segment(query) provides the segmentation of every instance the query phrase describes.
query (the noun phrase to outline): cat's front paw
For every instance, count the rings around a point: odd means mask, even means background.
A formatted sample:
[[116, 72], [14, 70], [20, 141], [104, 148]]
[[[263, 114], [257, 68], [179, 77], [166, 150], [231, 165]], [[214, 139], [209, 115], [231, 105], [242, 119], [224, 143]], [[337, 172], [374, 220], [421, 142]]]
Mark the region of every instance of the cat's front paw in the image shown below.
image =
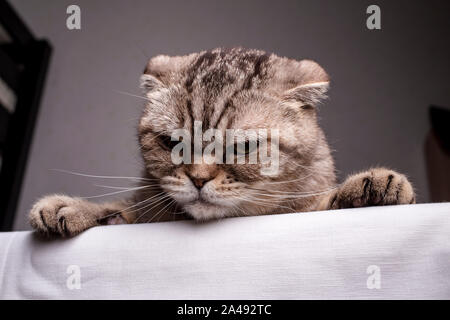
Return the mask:
[[329, 205], [330, 209], [350, 208], [357, 207], [385, 205], [406, 204], [415, 203], [415, 194], [412, 185], [405, 176], [389, 169], [381, 168], [375, 168], [349, 177], [341, 186], [336, 193], [331, 199]]
[[73, 236], [85, 230], [98, 224], [95, 215], [95, 204], [83, 200], [62, 195], [51, 195], [41, 199], [33, 206], [29, 215], [29, 220], [32, 227], [41, 233], [48, 235]]

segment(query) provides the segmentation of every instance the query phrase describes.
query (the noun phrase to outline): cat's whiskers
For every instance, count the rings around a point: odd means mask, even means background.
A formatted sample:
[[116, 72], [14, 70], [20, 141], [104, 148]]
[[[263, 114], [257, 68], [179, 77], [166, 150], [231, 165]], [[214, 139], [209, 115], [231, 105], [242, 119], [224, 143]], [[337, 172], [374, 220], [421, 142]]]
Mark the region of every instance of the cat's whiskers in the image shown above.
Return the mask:
[[[149, 198], [147, 198], [136, 203], [128, 207], [121, 210], [119, 210], [104, 216], [98, 220], [102, 220], [112, 216], [114, 216], [121, 213], [125, 213], [124, 212], [129, 210], [130, 209], [141, 205], [148, 201], [149, 201], [158, 196], [160, 196], [164, 194], [164, 192], [160, 192], [155, 195]], [[135, 210], [130, 211], [132, 212], [135, 212], [136, 210], [140, 210], [143, 208], [139, 208]], [[145, 208], [146, 206], [142, 207]]]
[[144, 143], [140, 145], [139, 150], [142, 151], [144, 147], [146, 147], [150, 145], [150, 141], [151, 142], [155, 139], [162, 135], [164, 135], [164, 132], [160, 132], [160, 133], [156, 135], [148, 141], [147, 141]]
[[127, 190], [129, 187], [112, 186], [102, 185], [97, 184], [93, 184], [94, 186], [104, 188], [112, 189], [123, 190]]
[[79, 197], [82, 199], [90, 199], [103, 197], [108, 196], [110, 196], [126, 192], [135, 191], [145, 189], [151, 187], [146, 185], [147, 186], [142, 186], [129, 188], [125, 190], [121, 190], [113, 192], [103, 194], [99, 195], [83, 197]]
[[261, 191], [266, 192], [263, 194], [267, 194], [271, 196], [281, 196], [279, 197], [286, 196], [286, 197], [293, 196], [306, 196], [315, 195], [319, 193], [325, 193], [330, 192], [334, 190], [340, 186], [338, 185], [334, 187], [332, 187], [332, 188], [319, 191], [312, 191], [308, 192], [300, 191], [289, 191], [277, 190], [267, 189], [269, 188], [264, 189], [252, 187], [247, 187], [246, 189], [250, 190]]
[[163, 208], [161, 209], [162, 213], [159, 216], [157, 220], [159, 222], [166, 212], [167, 214], [168, 210], [170, 212], [169, 208], [170, 208], [174, 205], [176, 205], [176, 200], [172, 200], [169, 204], [168, 207]]
[[[120, 190], [127, 190], [131, 187], [114, 186], [102, 185], [97, 184], [93, 184], [94, 186], [104, 188]], [[146, 186], [152, 187], [155, 188], [159, 188], [160, 186], [159, 184], [155, 184], [151, 185], [147, 184]]]
[[291, 212], [295, 211], [293, 208], [274, 203], [271, 201], [267, 199], [260, 198], [251, 196], [247, 197], [245, 196], [236, 197], [236, 198], [242, 201], [247, 202], [258, 205], [259, 206], [265, 207], [282, 208], [288, 209]]
[[313, 175], [313, 173], [309, 173], [311, 174], [295, 179], [291, 180], [277, 181], [272, 181], [264, 182], [264, 185], [271, 185], [280, 184], [291, 183], [300, 181], [304, 181], [304, 180], [312, 175]]
[[162, 211], [172, 204], [175, 203], [175, 200], [171, 198], [167, 198], [169, 199], [166, 199], [159, 204], [161, 204], [165, 203], [168, 200], [172, 199], [171, 201], [162, 208], [148, 220], [147, 219], [146, 223], [149, 223], [158, 216], [164, 214], [164, 211]]
[[234, 205], [231, 207], [233, 216], [239, 216], [239, 215], [235, 206]]
[[326, 194], [331, 192], [337, 189], [339, 187], [334, 187], [332, 188], [320, 191], [312, 192], [301, 192], [290, 195], [279, 194], [263, 193], [252, 192], [251, 194], [265, 196], [280, 199], [294, 199], [311, 197]]
[[138, 210], [143, 210], [147, 208], [149, 208], [146, 210], [135, 219], [133, 223], [137, 223], [141, 218], [147, 214], [153, 209], [157, 206], [163, 203], [168, 199], [171, 198], [172, 194], [167, 194], [165, 193], [161, 195], [158, 198], [141, 208], [137, 209]]
[[126, 179], [143, 181], [147, 181], [160, 180], [158, 179], [154, 179], [138, 177], [122, 176], [114, 176], [98, 175], [94, 175], [83, 173], [68, 170], [60, 169], [50, 169], [48, 170], [55, 171], [79, 176], [92, 178], [109, 179]]
[[[131, 212], [135, 212], [141, 210], [142, 210], [152, 205], [166, 195], [166, 193], [162, 191], [163, 192], [159, 192], [151, 197], [144, 200], [135, 205], [129, 207], [121, 211], [126, 211], [136, 206], [139, 206], [154, 199], [155, 199], [153, 202], [151, 202], [143, 206], [131, 211]], [[154, 198], [158, 198], [156, 199]]]
[[318, 171], [317, 170], [315, 167], [311, 166], [303, 165], [304, 164], [299, 164], [297, 161], [293, 160], [287, 160], [287, 162], [292, 164], [296, 166], [311, 172], [313, 174], [314, 174]]
[[236, 195], [235, 199], [239, 199], [240, 200], [249, 202], [260, 206], [264, 206], [278, 208], [284, 208], [289, 210], [290, 213], [296, 211], [292, 207], [288, 207], [278, 203], [279, 204], [273, 203], [274, 200], [278, 200], [282, 202], [280, 203], [286, 204], [286, 202], [293, 202], [297, 199], [302, 198], [306, 198], [329, 193], [336, 189], [338, 187], [334, 187], [320, 192], [316, 192], [296, 194], [287, 196], [283, 195], [277, 195], [266, 193], [257, 193], [253, 192], [245, 194]]
[[159, 197], [154, 201], [143, 207], [138, 210], [142, 210], [148, 207], [150, 207], [150, 208], [138, 216], [133, 222], [133, 224], [137, 223], [140, 219], [150, 212], [155, 206], [160, 205], [167, 201], [169, 198], [170, 200], [172, 195], [174, 195], [170, 193], [168, 194], [164, 194]]
[[276, 194], [282, 194], [295, 195], [299, 194], [300, 191], [288, 191], [278, 190], [264, 189], [252, 187], [248, 187], [246, 188], [250, 190], [261, 191], [270, 192]]
[[243, 213], [243, 216], [247, 216], [249, 214], [247, 213], [237, 204], [232, 204], [232, 206], [234, 209], [234, 213], [237, 213], [236, 216], [240, 216], [239, 215], [237, 212], [237, 210], [238, 210]]
[[[130, 209], [137, 206], [143, 204], [148, 200], [150, 199], [146, 199], [141, 201], [140, 201], [124, 209], [113, 212], [106, 215], [98, 219], [98, 221], [101, 221], [110, 217], [113, 217]], [[132, 212], [136, 210], [131, 211]]]
[[163, 104], [164, 102], [158, 99], [154, 98], [155, 97], [150, 98], [143, 96], [138, 95], [123, 91], [117, 90], [114, 91], [120, 94], [127, 95], [133, 97], [142, 99], [147, 101], [150, 102], [156, 101], [157, 102]]

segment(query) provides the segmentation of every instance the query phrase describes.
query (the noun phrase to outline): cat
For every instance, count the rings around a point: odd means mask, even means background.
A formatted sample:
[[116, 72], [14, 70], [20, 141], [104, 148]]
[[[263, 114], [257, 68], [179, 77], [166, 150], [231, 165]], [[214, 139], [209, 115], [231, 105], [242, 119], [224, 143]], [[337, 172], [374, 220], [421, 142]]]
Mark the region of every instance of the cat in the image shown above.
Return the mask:
[[[214, 50], [173, 57], [162, 55], [150, 59], [140, 80], [146, 101], [138, 127], [138, 136], [145, 168], [134, 195], [124, 200], [102, 203], [89, 202], [84, 199], [57, 194], [44, 197], [32, 207], [29, 217], [31, 227], [47, 235], [73, 236], [91, 227], [106, 224], [137, 223], [176, 220], [188, 218], [203, 221], [233, 216], [273, 214], [371, 206], [415, 203], [415, 193], [411, 184], [404, 175], [385, 168], [373, 168], [348, 177], [342, 184], [337, 185], [333, 160], [324, 134], [317, 122], [316, 107], [325, 98], [329, 84], [329, 77], [322, 67], [312, 60], [294, 60], [257, 50], [235, 48]], [[201, 121], [204, 128], [230, 129], [275, 128], [279, 133], [279, 169], [276, 175], [261, 175], [261, 164], [186, 163], [174, 164], [170, 154], [177, 142], [171, 139], [172, 131], [181, 127], [192, 133], [195, 121]]]

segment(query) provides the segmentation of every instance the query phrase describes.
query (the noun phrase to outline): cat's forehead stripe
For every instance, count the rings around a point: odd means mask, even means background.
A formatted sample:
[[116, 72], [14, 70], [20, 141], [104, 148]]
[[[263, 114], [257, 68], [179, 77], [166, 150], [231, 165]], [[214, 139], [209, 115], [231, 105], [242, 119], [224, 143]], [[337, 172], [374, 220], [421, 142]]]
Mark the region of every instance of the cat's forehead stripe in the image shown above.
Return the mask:
[[193, 65], [188, 71], [187, 74], [187, 78], [185, 82], [185, 86], [188, 92], [191, 93], [193, 88], [193, 83], [196, 76], [198, 70], [204, 63], [208, 66], [212, 64], [217, 56], [217, 54], [215, 54], [209, 51], [207, 51], [199, 56], [196, 61]]
[[255, 61], [254, 62], [254, 67], [253, 71], [247, 78], [243, 86], [242, 90], [247, 90], [251, 88], [253, 83], [253, 79], [262, 75], [263, 65], [264, 63], [268, 61], [269, 57], [268, 55], [264, 53], [256, 57]]
[[[203, 97], [201, 103], [191, 104], [188, 108], [189, 117], [194, 119], [203, 121], [205, 130], [214, 122], [214, 129], [218, 126], [223, 118], [228, 115], [232, 117], [233, 106], [232, 99], [242, 91], [252, 89], [256, 83], [257, 78], [261, 83], [267, 74], [268, 67], [267, 62], [271, 59], [269, 55], [262, 51], [253, 50], [235, 49], [230, 50], [216, 49], [217, 50], [202, 52], [193, 62], [186, 72], [186, 76], [184, 84], [187, 92], [193, 97], [194, 93]], [[227, 127], [232, 120], [229, 118]], [[196, 119], [199, 115], [200, 119]]]

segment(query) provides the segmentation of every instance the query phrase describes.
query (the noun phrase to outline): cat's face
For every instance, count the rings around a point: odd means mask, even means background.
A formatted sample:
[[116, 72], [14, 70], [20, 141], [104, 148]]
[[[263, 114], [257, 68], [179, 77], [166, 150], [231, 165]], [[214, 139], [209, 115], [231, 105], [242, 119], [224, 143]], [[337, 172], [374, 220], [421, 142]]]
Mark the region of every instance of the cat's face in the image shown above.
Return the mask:
[[[294, 192], [314, 192], [320, 190], [322, 181], [334, 178], [332, 161], [321, 130], [317, 125], [313, 105], [323, 98], [328, 84], [327, 74], [315, 62], [305, 60], [298, 62], [253, 50], [233, 49], [228, 51], [216, 50], [180, 57], [157, 56], [150, 61], [141, 79], [141, 83], [148, 101], [139, 125], [139, 136], [143, 157], [148, 174], [157, 179], [162, 189], [195, 219], [204, 220], [248, 213], [257, 214], [294, 210], [296, 200], [289, 195]], [[170, 154], [177, 143], [169, 139], [176, 129], [183, 129], [190, 134], [193, 142], [194, 123], [201, 123], [203, 132], [212, 128], [223, 134], [225, 140], [227, 129], [240, 129], [249, 130], [268, 129], [267, 141], [259, 141], [255, 150], [250, 150], [250, 138], [242, 144], [231, 141], [224, 141], [224, 149], [233, 148], [247, 159], [250, 152], [257, 152], [264, 142], [268, 145], [270, 155], [276, 155], [271, 151], [274, 132], [278, 135], [276, 164], [250, 163], [241, 164], [218, 163], [205, 154], [200, 162], [175, 164]], [[269, 165], [276, 165], [276, 170], [269, 175], [263, 173], [262, 168]], [[314, 165], [322, 160], [322, 173]], [[201, 151], [209, 143], [203, 141]], [[311, 175], [319, 176], [312, 180]]]

